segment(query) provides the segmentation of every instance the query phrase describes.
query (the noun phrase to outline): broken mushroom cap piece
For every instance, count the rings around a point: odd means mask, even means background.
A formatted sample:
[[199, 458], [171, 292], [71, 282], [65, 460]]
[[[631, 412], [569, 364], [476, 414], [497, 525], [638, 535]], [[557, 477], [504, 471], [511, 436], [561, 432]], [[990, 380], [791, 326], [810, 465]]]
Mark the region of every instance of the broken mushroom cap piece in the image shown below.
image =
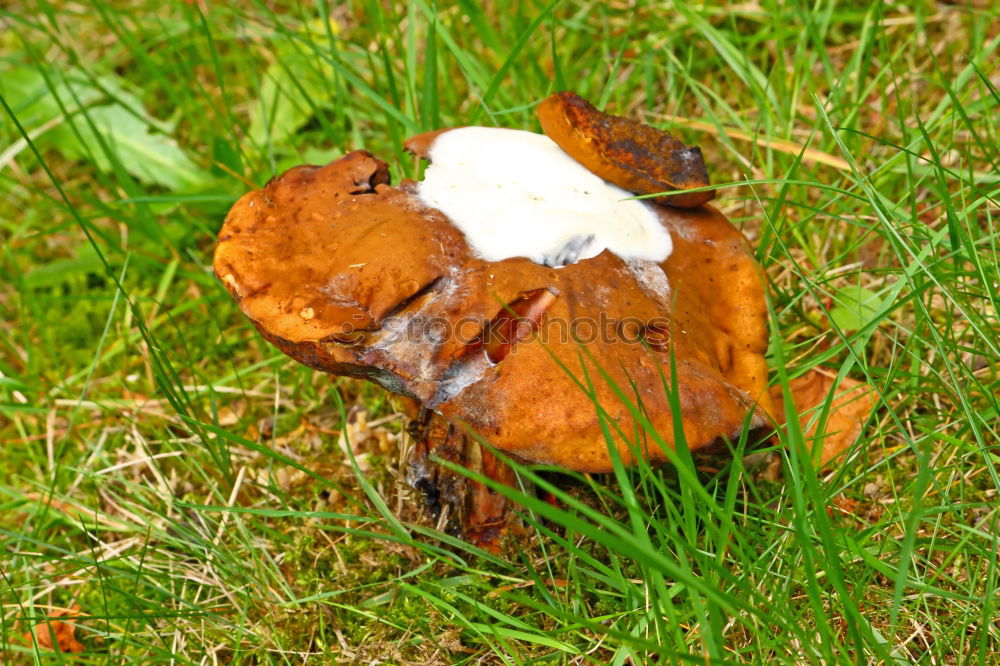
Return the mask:
[[[665, 441], [673, 447], [673, 426], [666, 387], [670, 385], [670, 353], [676, 358], [678, 395], [687, 445], [694, 451], [766, 422], [755, 400], [766, 400], [766, 309], [760, 272], [741, 234], [719, 213], [709, 208], [677, 209], [642, 202], [651, 222], [668, 235], [671, 249], [662, 261], [640, 256], [622, 256], [609, 249], [549, 265], [527, 258], [540, 247], [531, 237], [509, 247], [515, 255], [490, 261], [454, 220], [426, 201], [419, 182], [390, 187], [385, 163], [359, 150], [328, 165], [295, 167], [238, 200], [221, 230], [214, 260], [215, 271], [262, 335], [291, 357], [320, 371], [369, 379], [440, 414], [458, 427], [470, 429], [498, 448], [523, 459], [588, 472], [605, 472], [613, 467], [600, 420], [611, 429], [620, 456], [627, 463], [639, 456], [662, 461], [666, 453], [644, 437], [636, 450], [626, 444], [639, 430], [616, 388], [640, 406]], [[413, 147], [435, 156], [434, 143], [449, 133], [440, 133]], [[475, 187], [488, 187], [477, 175]]]
[[600, 177], [636, 194], [647, 195], [676, 191], [681, 193], [651, 198], [655, 202], [677, 207], [698, 207], [710, 201], [715, 193], [710, 190], [687, 192], [682, 191], [709, 186], [709, 180], [701, 151], [695, 147], [688, 147], [668, 133], [630, 119], [603, 113], [573, 92], [557, 92], [543, 101], [536, 111], [544, 132], [567, 153]]

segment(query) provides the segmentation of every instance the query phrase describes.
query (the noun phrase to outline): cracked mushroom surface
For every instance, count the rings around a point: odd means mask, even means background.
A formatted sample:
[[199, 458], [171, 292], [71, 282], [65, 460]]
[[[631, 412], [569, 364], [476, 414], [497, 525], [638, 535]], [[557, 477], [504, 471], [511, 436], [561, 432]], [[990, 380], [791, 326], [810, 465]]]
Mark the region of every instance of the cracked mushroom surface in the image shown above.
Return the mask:
[[366, 151], [354, 151], [327, 165], [295, 167], [235, 203], [221, 230], [214, 260], [215, 272], [262, 335], [286, 354], [317, 370], [371, 380], [482, 436], [495, 447], [523, 459], [586, 472], [605, 472], [613, 467], [595, 404], [599, 404], [626, 464], [637, 455], [661, 461], [666, 454], [649, 440], [632, 449], [624, 442], [640, 431], [613, 384], [638, 404], [667, 443], [673, 446], [673, 423], [665, 385], [670, 386], [670, 353], [676, 358], [678, 395], [685, 436], [694, 451], [766, 421], [766, 308], [761, 273], [742, 234], [711, 207], [676, 208], [639, 200], [583, 167], [547, 137], [526, 132], [469, 127], [421, 135], [407, 142], [408, 149], [432, 161], [424, 181], [391, 186], [386, 164]]

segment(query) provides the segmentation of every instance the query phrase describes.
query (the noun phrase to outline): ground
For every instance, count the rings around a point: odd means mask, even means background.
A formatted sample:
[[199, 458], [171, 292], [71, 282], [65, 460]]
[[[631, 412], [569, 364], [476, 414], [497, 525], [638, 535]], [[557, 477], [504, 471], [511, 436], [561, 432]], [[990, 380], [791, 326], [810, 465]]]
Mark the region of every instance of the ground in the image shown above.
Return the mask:
[[[998, 11], [994, 3], [635, 3], [631, 2], [357, 3], [55, 2], [0, 4], [0, 358], [0, 652], [5, 662], [153, 663], [717, 663], [1000, 663], [1000, 600], [998, 236]], [[638, 469], [597, 477], [524, 469], [555, 501], [524, 497], [527, 531], [501, 555], [479, 551], [434, 530], [401, 477], [401, 459], [410, 443], [399, 406], [378, 387], [318, 374], [295, 364], [261, 340], [211, 273], [213, 238], [234, 199], [292, 164], [325, 162], [362, 146], [389, 161], [396, 181], [419, 168], [400, 148], [405, 136], [442, 126], [474, 123], [538, 130], [531, 110], [547, 93], [571, 88], [603, 108], [656, 125], [703, 149], [722, 209], [750, 238], [771, 285], [773, 385], [816, 368], [868, 383], [879, 399], [860, 440], [828, 469], [815, 470], [799, 430], [782, 431], [771, 455]]]

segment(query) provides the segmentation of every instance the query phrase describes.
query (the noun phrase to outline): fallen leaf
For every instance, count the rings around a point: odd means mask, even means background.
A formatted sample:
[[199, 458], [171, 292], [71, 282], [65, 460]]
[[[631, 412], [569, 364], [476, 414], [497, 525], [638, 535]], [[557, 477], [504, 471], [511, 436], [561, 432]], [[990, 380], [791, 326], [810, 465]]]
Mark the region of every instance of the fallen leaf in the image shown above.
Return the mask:
[[[297, 48], [287, 48], [279, 44], [274, 63], [263, 72], [257, 103], [250, 108], [250, 121], [247, 133], [250, 139], [258, 145], [283, 145], [311, 119], [323, 110], [333, 107], [334, 89], [329, 83], [334, 75], [334, 68], [326, 62], [311, 57]], [[309, 22], [302, 26], [299, 34], [310, 40], [319, 35], [326, 35], [328, 30], [337, 35], [341, 29], [338, 23], [331, 18], [326, 26], [318, 19]]]
[[779, 482], [782, 478], [782, 457], [776, 453], [771, 453], [763, 472], [763, 479], [772, 482]]
[[838, 327], [846, 331], [856, 331], [863, 328], [876, 319], [883, 305], [879, 295], [859, 285], [855, 285], [838, 290], [833, 297], [835, 305], [829, 312], [829, 316]]
[[299, 485], [309, 480], [309, 475], [305, 472], [299, 469], [290, 467], [282, 467], [277, 470], [274, 476], [277, 486], [286, 492]]
[[230, 405], [223, 406], [219, 409], [217, 414], [218, 424], [220, 427], [227, 428], [234, 426], [239, 422], [246, 410], [246, 404], [242, 400], [238, 400]]
[[[865, 422], [875, 407], [875, 395], [870, 386], [857, 380], [846, 378], [834, 389], [835, 377], [818, 370], [811, 370], [806, 374], [790, 382], [789, 387], [804, 435], [807, 447], [815, 451], [817, 439], [820, 443], [818, 458], [818, 467], [824, 467], [852, 445], [860, 435]], [[783, 396], [780, 385], [771, 388], [772, 398], [775, 402], [779, 422], [784, 423]], [[819, 415], [832, 391], [833, 397], [825, 423], [819, 423]], [[824, 428], [823, 432], [816, 432], [821, 424]]]
[[371, 466], [366, 449], [366, 444], [371, 435], [371, 430], [367, 422], [368, 413], [362, 409], [352, 409], [348, 414], [343, 430], [338, 438], [337, 445], [344, 455], [344, 464], [350, 466], [352, 457], [361, 471], [366, 472], [371, 471]]
[[[77, 653], [85, 651], [85, 646], [76, 639], [75, 634], [76, 627], [74, 617], [81, 615], [79, 604], [74, 604], [71, 608], [56, 610], [47, 615], [50, 619], [35, 626], [34, 631], [38, 647], [47, 650], [57, 650], [63, 653]], [[25, 637], [29, 644], [33, 643], [30, 631]], [[64, 616], [66, 620], [54, 620]]]
[[[500, 595], [505, 592], [522, 589], [533, 586], [540, 581], [532, 580], [504, 585], [491, 590], [486, 596], [492, 598]], [[564, 579], [552, 578], [548, 580], [548, 584], [553, 587], [566, 587], [570, 584]]]
[[[211, 180], [211, 175], [199, 166], [172, 136], [165, 133], [148, 119], [136, 115], [132, 110], [118, 104], [90, 107], [86, 112], [86, 118], [80, 117], [75, 122], [75, 131], [66, 123], [51, 132], [50, 137], [64, 154], [71, 158], [91, 160], [102, 171], [113, 172], [120, 166], [146, 185], [159, 185], [174, 191], [188, 191], [199, 187]], [[109, 153], [115, 156], [113, 161]]]
[[[370, 455], [387, 454], [394, 448], [398, 436], [383, 427], [369, 423], [367, 410], [353, 408], [347, 415], [347, 420], [338, 438], [337, 446], [344, 454], [344, 464], [350, 466], [352, 454], [360, 470], [365, 472], [371, 470]], [[375, 423], [385, 422], [382, 418]]]
[[839, 515], [853, 517], [857, 515], [859, 504], [857, 500], [845, 496], [841, 494], [833, 498], [830, 504], [827, 508], [827, 513], [831, 518], [835, 518]]

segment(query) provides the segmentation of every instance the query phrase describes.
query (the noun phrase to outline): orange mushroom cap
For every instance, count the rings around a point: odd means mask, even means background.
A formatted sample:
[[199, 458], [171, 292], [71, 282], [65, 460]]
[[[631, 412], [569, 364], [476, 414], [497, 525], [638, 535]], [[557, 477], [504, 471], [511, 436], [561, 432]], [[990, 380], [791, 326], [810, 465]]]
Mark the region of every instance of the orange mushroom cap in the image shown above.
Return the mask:
[[[667, 457], [651, 440], [631, 449], [627, 442], [637, 432], [631, 409], [616, 395], [614, 384], [638, 404], [668, 445], [675, 445], [669, 399], [670, 354], [676, 359], [678, 395], [686, 444], [694, 451], [766, 422], [766, 308], [761, 273], [742, 234], [712, 207], [682, 209], [647, 203], [672, 238], [674, 251], [663, 262], [624, 259], [609, 251], [555, 269], [518, 256], [498, 261], [484, 261], [447, 216], [422, 202], [417, 183], [391, 187], [385, 162], [358, 150], [325, 166], [297, 166], [238, 200], [221, 230], [214, 260], [215, 272], [263, 336], [288, 355], [317, 370], [368, 379], [409, 397], [519, 458], [587, 472], [605, 472], [613, 467], [601, 420], [610, 425], [618, 452], [627, 464], [638, 455], [657, 461]], [[408, 145], [423, 153], [441, 133], [414, 138]]]

